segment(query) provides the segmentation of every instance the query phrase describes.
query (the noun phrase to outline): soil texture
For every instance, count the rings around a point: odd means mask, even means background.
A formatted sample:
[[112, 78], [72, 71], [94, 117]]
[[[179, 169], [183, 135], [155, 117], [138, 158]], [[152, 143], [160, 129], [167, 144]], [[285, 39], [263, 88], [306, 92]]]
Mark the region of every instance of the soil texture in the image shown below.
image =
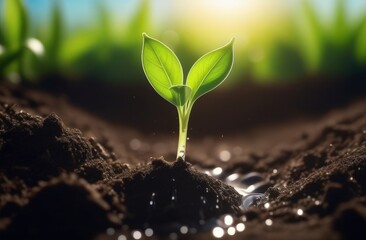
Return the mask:
[[[235, 220], [228, 225], [218, 225], [223, 232], [222, 239], [362, 239], [366, 221], [366, 99], [356, 99], [346, 106], [338, 109], [334, 106], [315, 118], [292, 121], [260, 128], [244, 134], [239, 131], [228, 135], [204, 135], [189, 141], [187, 162], [182, 160], [174, 161], [176, 134], [144, 134], [123, 124], [111, 123], [77, 108], [64, 97], [2, 83], [0, 87], [0, 239], [137, 239], [216, 239], [211, 228], [198, 231], [179, 231], [166, 234], [160, 227], [177, 223], [197, 230], [196, 224], [230, 214]], [[272, 186], [265, 193], [263, 198], [246, 211], [240, 210], [241, 196], [231, 187], [195, 169], [212, 169], [217, 167], [224, 169], [222, 174], [233, 173], [243, 174], [255, 171], [266, 177]], [[151, 236], [144, 230], [152, 228], [156, 234]], [[132, 235], [136, 229], [142, 236]], [[167, 161], [162, 158], [147, 158], [163, 155]], [[239, 223], [244, 225], [246, 229], [239, 228]]]

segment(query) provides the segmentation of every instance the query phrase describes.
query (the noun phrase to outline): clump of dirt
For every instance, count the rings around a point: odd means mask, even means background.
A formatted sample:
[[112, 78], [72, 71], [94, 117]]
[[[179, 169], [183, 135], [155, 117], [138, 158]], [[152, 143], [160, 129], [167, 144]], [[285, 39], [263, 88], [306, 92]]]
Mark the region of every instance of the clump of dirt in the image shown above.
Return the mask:
[[96, 159], [103, 159], [107, 160], [111, 157], [100, 151], [96, 147], [92, 146], [92, 139], [83, 138], [79, 130], [75, 129], [66, 128], [60, 119], [56, 114], [52, 114], [44, 118], [37, 116], [33, 116], [24, 112], [15, 112], [12, 108], [8, 107], [4, 112], [0, 112], [0, 127], [1, 146], [0, 157], [0, 167], [5, 173], [9, 177], [15, 176], [19, 177], [27, 183], [33, 186], [39, 180], [46, 179], [51, 176], [55, 176], [59, 174], [63, 171], [69, 171], [74, 169], [89, 160]]
[[238, 213], [242, 197], [231, 187], [214, 178], [195, 170], [192, 165], [181, 159], [171, 164], [162, 159], [152, 159], [149, 163], [141, 165], [131, 170], [129, 165], [118, 159], [93, 138], [85, 138], [78, 129], [68, 128], [55, 113], [44, 117], [34, 116], [23, 111], [18, 112], [8, 105], [2, 105], [4, 111], [0, 111], [0, 187], [0, 206], [2, 210], [0, 216], [1, 229], [7, 228], [3, 235], [10, 239], [28, 238], [47, 239], [51, 236], [55, 239], [65, 239], [70, 235], [79, 239], [89, 239], [97, 233], [103, 232], [108, 227], [125, 224], [143, 228], [146, 224], [158, 226], [163, 223], [199, 224], [199, 222], [228, 213]]
[[122, 173], [129, 170], [129, 166], [117, 159], [93, 138], [84, 137], [79, 130], [66, 127], [60, 118], [55, 114], [51, 114], [43, 118], [39, 116], [34, 116], [23, 111], [16, 111], [14, 107], [7, 104], [2, 104], [0, 113], [0, 236], [5, 234], [7, 238], [14, 239], [24, 238], [43, 239], [67, 239], [71, 235], [81, 239], [89, 239], [97, 233], [102, 232], [108, 227], [120, 223], [124, 212], [121, 196], [109, 189], [104, 185], [90, 185], [94, 183], [105, 181]]
[[48, 182], [43, 182], [37, 189], [33, 190], [33, 195], [30, 199], [28, 204], [24, 206], [20, 212], [16, 215], [7, 229], [6, 235], [6, 239], [90, 239], [96, 234], [105, 231], [106, 228], [116, 225], [106, 213], [110, 210], [107, 202], [103, 200], [101, 194], [96, 191], [96, 189], [83, 180], [73, 175], [65, 175], [52, 179]]
[[114, 188], [120, 188], [125, 197], [125, 203], [128, 210], [126, 221], [130, 224], [141, 227], [141, 225], [154, 227], [164, 224], [170, 224], [177, 223], [196, 226], [201, 220], [201, 223], [211, 218], [219, 216], [228, 213], [237, 215], [240, 211], [238, 207], [242, 201], [242, 196], [233, 188], [216, 179], [194, 169], [191, 164], [181, 159], [171, 163], [167, 162], [163, 159], [153, 159], [150, 163], [136, 169], [130, 173], [119, 182], [114, 184]]

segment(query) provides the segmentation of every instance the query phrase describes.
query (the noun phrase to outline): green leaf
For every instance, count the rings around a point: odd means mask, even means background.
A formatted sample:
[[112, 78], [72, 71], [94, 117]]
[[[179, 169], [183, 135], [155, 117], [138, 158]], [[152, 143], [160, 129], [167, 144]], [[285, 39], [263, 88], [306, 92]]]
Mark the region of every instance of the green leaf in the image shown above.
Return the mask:
[[143, 37], [142, 60], [142, 65], [145, 73], [150, 83], [156, 91], [160, 95], [165, 99], [170, 102], [174, 105], [177, 105], [176, 99], [173, 93], [175, 90], [171, 91], [170, 88], [176, 85], [183, 85], [183, 73], [181, 65], [178, 59], [172, 50], [165, 45], [159, 41], [147, 36], [144, 32]]
[[188, 75], [187, 80], [187, 85], [191, 87], [192, 91], [192, 95], [191, 101], [193, 102], [206, 93], [212, 90], [222, 83], [226, 78], [230, 72], [233, 64], [233, 46], [234, 38], [228, 44], [222, 47], [212, 51], [206, 54], [199, 59], [197, 61], [192, 67]]
[[47, 49], [46, 53], [48, 58], [48, 63], [51, 68], [53, 68], [58, 65], [59, 61], [61, 44], [62, 43], [63, 29], [62, 15], [59, 1], [54, 1], [52, 8], [52, 12], [50, 21], [48, 37], [46, 39], [46, 45]]
[[192, 90], [191, 89], [191, 88], [185, 85], [175, 85], [170, 88], [171, 93], [172, 91], [174, 101], [176, 106], [183, 106], [188, 100], [191, 95]]
[[4, 29], [4, 34], [6, 38], [6, 47], [10, 50], [15, 50], [21, 46], [24, 42], [26, 38], [27, 34], [28, 27], [27, 22], [27, 14], [24, 6], [22, 0], [5, 0], [4, 4], [4, 20], [5, 24]]

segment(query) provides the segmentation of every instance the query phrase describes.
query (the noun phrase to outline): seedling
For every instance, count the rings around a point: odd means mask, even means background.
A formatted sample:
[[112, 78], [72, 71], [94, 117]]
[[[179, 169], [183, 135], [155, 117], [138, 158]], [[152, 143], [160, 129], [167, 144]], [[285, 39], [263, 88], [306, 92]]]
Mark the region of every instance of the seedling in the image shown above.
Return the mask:
[[212, 90], [222, 83], [226, 78], [230, 72], [233, 64], [233, 45], [234, 39], [224, 46], [210, 52], [199, 58], [191, 68], [186, 79], [183, 78], [183, 72], [181, 64], [179, 60], [173, 51], [163, 43], [150, 37], [143, 33], [142, 61], [142, 65], [146, 76], [152, 86], [158, 94], [177, 108], [179, 120], [179, 136], [177, 154], [177, 158], [185, 159], [188, 124], [191, 111], [195, 101], [203, 95]]

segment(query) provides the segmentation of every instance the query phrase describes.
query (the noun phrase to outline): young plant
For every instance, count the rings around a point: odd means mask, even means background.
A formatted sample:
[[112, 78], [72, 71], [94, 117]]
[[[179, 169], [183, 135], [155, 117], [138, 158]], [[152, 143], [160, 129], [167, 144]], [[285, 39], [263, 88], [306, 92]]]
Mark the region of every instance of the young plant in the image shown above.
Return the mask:
[[183, 78], [183, 71], [179, 60], [172, 50], [161, 42], [148, 36], [143, 32], [142, 65], [146, 76], [152, 86], [158, 94], [177, 108], [179, 119], [179, 136], [177, 154], [177, 158], [185, 159], [186, 143], [189, 118], [193, 106], [196, 100], [203, 95], [212, 90], [222, 83], [226, 78], [230, 72], [233, 64], [233, 45], [234, 39], [224, 46], [214, 50], [206, 54], [196, 61], [190, 70], [186, 79]]

